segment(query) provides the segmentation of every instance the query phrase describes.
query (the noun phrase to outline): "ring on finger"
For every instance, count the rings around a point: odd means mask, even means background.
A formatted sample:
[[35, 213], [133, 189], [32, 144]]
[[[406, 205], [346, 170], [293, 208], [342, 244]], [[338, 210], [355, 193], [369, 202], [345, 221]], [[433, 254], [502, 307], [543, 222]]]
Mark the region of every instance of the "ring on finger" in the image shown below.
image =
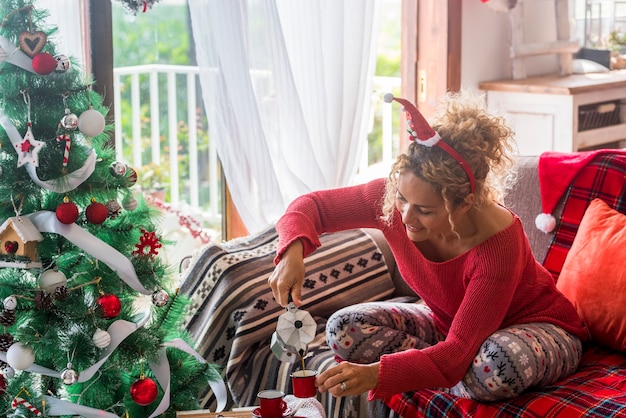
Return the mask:
[[345, 382], [346, 381], [342, 382], [341, 381], [340, 388], [342, 391], [346, 391], [348, 388]]

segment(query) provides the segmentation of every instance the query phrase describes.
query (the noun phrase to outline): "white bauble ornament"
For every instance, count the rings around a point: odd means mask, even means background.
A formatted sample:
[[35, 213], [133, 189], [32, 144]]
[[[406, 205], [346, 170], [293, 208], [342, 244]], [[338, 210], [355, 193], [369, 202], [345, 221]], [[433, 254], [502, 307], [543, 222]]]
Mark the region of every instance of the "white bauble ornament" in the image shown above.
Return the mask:
[[104, 348], [108, 347], [111, 341], [111, 335], [106, 331], [99, 328], [95, 331], [95, 332], [92, 338], [92, 340], [95, 346], [99, 348]]
[[138, 202], [133, 196], [128, 196], [123, 199], [122, 204], [123, 208], [128, 211], [132, 211], [136, 209], [137, 208]]
[[40, 286], [46, 293], [53, 294], [57, 287], [67, 286], [67, 279], [64, 273], [56, 269], [50, 269], [45, 271], [40, 275], [39, 280]]
[[10, 311], [12, 311], [16, 309], [17, 305], [17, 300], [15, 296], [11, 295], [11, 296], [6, 297], [3, 302], [4, 309]]
[[27, 369], [33, 365], [34, 361], [34, 354], [31, 348], [26, 346], [20, 342], [16, 342], [10, 346], [6, 353], [7, 362], [13, 369], [18, 370], [23, 370]]
[[69, 59], [66, 55], [62, 54], [59, 54], [54, 57], [57, 63], [55, 70], [55, 72], [59, 73], [63, 73], [67, 71], [70, 68], [71, 64]]
[[89, 137], [94, 137], [99, 135], [103, 132], [105, 125], [105, 119], [103, 115], [99, 112], [95, 110], [90, 106], [90, 108], [82, 113], [78, 119], [78, 128], [80, 132]]

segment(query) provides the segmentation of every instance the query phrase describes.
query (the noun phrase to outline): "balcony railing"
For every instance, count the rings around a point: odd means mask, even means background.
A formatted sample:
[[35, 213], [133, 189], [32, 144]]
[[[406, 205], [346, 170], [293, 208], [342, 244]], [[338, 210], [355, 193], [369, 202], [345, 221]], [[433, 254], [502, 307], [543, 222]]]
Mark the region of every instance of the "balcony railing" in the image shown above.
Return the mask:
[[[186, 205], [197, 213], [209, 224], [219, 225], [221, 217], [221, 179], [215, 144], [209, 139], [200, 92], [197, 67], [156, 64], [116, 68], [114, 72], [115, 136], [117, 159], [130, 165], [138, 172], [139, 182], [145, 189], [161, 186], [165, 189], [166, 202], [175, 206]], [[378, 175], [384, 175], [397, 151], [398, 133], [390, 105], [383, 102], [382, 97], [385, 92], [400, 90], [400, 78], [376, 77], [372, 94], [372, 104], [370, 116], [370, 131], [367, 150], [360, 165], [357, 181], [363, 181]]]

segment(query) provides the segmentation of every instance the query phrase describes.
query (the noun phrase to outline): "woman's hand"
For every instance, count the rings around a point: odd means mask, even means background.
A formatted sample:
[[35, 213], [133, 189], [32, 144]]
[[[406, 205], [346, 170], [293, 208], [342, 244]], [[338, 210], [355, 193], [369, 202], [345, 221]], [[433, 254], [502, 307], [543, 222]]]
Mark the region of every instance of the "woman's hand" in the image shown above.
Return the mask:
[[377, 387], [378, 380], [379, 363], [365, 364], [358, 364], [345, 361], [332, 368], [321, 373], [316, 379], [316, 385], [321, 393], [328, 392], [337, 397], [359, 395]]
[[305, 274], [305, 267], [303, 257], [303, 245], [300, 240], [296, 240], [286, 250], [270, 276], [268, 282], [272, 290], [274, 297], [279, 304], [284, 307], [288, 304], [289, 293], [291, 293], [292, 299], [296, 306], [302, 306], [301, 295]]

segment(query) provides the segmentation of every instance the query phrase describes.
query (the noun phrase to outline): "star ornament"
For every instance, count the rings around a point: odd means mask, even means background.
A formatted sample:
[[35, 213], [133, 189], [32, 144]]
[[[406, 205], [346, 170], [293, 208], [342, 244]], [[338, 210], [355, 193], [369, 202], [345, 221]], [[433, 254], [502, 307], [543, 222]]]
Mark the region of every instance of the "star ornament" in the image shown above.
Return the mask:
[[39, 152], [45, 144], [43, 141], [39, 141], [34, 138], [30, 125], [29, 126], [22, 142], [15, 143], [14, 146], [18, 154], [18, 159], [17, 166], [19, 167], [29, 163], [36, 167], [39, 165]]

